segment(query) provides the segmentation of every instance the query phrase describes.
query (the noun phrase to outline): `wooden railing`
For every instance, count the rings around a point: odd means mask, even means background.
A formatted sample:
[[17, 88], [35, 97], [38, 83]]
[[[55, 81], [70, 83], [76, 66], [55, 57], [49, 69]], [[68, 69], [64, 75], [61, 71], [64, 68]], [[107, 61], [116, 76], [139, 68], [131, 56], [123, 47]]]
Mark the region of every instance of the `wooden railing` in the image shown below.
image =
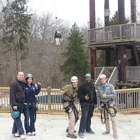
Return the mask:
[[[64, 112], [62, 102], [62, 95], [59, 94], [60, 89], [43, 88], [37, 97], [38, 103], [38, 107], [39, 109], [38, 113], [56, 114], [64, 114]], [[132, 89], [128, 89], [116, 90], [116, 93], [117, 95], [115, 99], [117, 110], [118, 108], [118, 113], [138, 112], [140, 111], [140, 88], [136, 88]], [[5, 88], [1, 87], [0, 90], [0, 111], [1, 113], [10, 112], [9, 95], [9, 88]], [[80, 106], [78, 101], [76, 104], [76, 105], [80, 113], [80, 110], [81, 112]], [[98, 109], [95, 109], [95, 113], [99, 112], [98, 111]]]
[[137, 41], [135, 40], [140, 39], [140, 24], [134, 23], [130, 23], [132, 24], [125, 24], [110, 26], [105, 27], [101, 28], [95, 28], [88, 30], [88, 34], [89, 44], [96, 44], [107, 43], [120, 42], [124, 41], [122, 42], [129, 41]]
[[140, 66], [127, 66], [126, 69], [126, 81], [131, 82], [135, 82], [140, 83]]

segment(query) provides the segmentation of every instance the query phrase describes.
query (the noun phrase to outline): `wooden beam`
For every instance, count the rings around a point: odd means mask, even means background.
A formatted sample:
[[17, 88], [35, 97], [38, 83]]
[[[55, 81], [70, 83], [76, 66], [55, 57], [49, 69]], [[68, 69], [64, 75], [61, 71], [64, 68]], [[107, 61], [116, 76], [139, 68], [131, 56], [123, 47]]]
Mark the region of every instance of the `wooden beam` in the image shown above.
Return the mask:
[[[105, 12], [104, 14], [104, 18], [105, 26], [109, 26], [109, 16], [105, 16]], [[104, 9], [104, 13], [105, 11], [105, 9], [109, 9], [109, 0], [105, 0]]]
[[[134, 44], [132, 47], [131, 45], [131, 66], [137, 66], [138, 61], [137, 63], [138, 57], [137, 57], [137, 61], [135, 55], [138, 55], [137, 54], [136, 47]], [[136, 52], [134, 52], [135, 50]], [[136, 54], [135, 54], [135, 53], [136, 53]]]
[[119, 24], [124, 24], [125, 22], [125, 7], [124, 0], [118, 0], [118, 14], [119, 18], [118, 16], [119, 22]]
[[[105, 53], [105, 64], [106, 66], [110, 66], [110, 50], [106, 50]], [[109, 26], [109, 16], [107, 16], [104, 14], [104, 18], [105, 26]], [[105, 9], [109, 9], [109, 0], [105, 0], [104, 8], [104, 12], [105, 12]]]
[[[95, 0], [89, 0], [90, 14], [90, 29], [95, 28], [96, 19], [95, 18]], [[96, 60], [96, 50], [90, 49], [90, 53], [91, 67], [91, 74], [93, 79], [95, 79], [94, 73], [95, 74]]]
[[96, 19], [95, 18], [95, 0], [89, 0], [90, 14], [90, 29], [95, 28]]
[[119, 46], [118, 49], [117, 53], [118, 55], [118, 62], [119, 76], [119, 81], [125, 81], [125, 71], [126, 61], [126, 57], [125, 46]]
[[91, 48], [90, 53], [91, 59], [90, 57], [91, 61], [91, 74], [93, 79], [95, 79], [95, 74], [96, 60], [96, 50], [92, 50]]
[[135, 23], [136, 21], [136, 0], [131, 0], [131, 23]]
[[138, 67], [139, 65], [139, 58], [138, 57], [136, 45], [133, 45], [133, 51], [135, 58], [135, 60]]

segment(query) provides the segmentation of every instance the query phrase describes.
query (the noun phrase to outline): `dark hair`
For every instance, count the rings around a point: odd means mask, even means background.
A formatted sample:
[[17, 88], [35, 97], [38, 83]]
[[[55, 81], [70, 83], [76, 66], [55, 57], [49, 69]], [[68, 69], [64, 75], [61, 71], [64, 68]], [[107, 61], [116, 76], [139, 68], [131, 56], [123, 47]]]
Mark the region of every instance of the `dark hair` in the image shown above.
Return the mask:
[[[27, 80], [31, 77], [24, 79], [26, 80], [25, 85], [29, 85], [28, 84]], [[32, 79], [32, 81], [31, 85], [34, 85], [33, 81], [33, 77]]]

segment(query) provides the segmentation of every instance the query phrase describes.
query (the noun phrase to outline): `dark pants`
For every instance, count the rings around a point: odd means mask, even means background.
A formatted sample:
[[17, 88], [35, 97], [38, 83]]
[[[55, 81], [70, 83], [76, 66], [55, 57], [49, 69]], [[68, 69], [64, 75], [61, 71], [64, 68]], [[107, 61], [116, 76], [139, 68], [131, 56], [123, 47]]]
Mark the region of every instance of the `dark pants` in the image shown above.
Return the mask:
[[[23, 126], [22, 125], [21, 116], [16, 119], [14, 119], [13, 127], [12, 130], [12, 134], [19, 133], [19, 135], [25, 134], [24, 133]], [[23, 104], [20, 104], [18, 108], [18, 109], [21, 113], [23, 110]]]
[[35, 126], [34, 119], [34, 115], [35, 111], [33, 107], [25, 107], [25, 110], [24, 114], [25, 118], [24, 122], [26, 133], [33, 132], [35, 132]]
[[80, 122], [79, 133], [84, 133], [86, 129], [86, 133], [87, 132], [91, 131], [91, 126], [90, 128], [91, 124], [91, 119], [93, 115], [94, 107], [93, 105], [90, 105], [86, 103], [80, 103], [81, 105], [82, 114]]

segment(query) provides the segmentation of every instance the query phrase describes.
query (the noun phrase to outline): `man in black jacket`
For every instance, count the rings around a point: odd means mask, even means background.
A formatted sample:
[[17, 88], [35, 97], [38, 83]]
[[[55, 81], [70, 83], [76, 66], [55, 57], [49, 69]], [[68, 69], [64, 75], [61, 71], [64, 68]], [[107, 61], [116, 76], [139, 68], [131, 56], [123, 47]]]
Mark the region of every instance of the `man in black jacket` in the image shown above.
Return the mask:
[[[25, 92], [24, 94], [25, 88], [24, 77], [24, 73], [22, 72], [18, 72], [17, 77], [17, 79], [13, 82], [11, 83], [10, 88], [10, 103], [13, 111], [18, 110], [20, 113], [20, 115], [22, 111], [23, 113], [23, 109], [25, 97]], [[18, 118], [14, 119], [13, 127], [12, 130], [12, 134], [16, 137], [20, 137], [21, 139], [25, 139], [24, 132], [20, 116]]]
[[92, 82], [91, 83], [92, 78], [91, 80], [91, 74], [87, 73], [85, 76], [85, 82], [80, 85], [78, 89], [78, 95], [80, 102], [82, 113], [81, 119], [80, 122], [79, 133], [79, 137], [83, 138], [84, 136], [83, 132], [84, 134], [85, 130], [86, 132], [91, 134], [95, 134], [94, 130], [93, 132], [90, 126], [91, 124], [91, 119], [93, 115], [94, 108], [98, 107], [97, 106], [97, 101], [95, 88]]

